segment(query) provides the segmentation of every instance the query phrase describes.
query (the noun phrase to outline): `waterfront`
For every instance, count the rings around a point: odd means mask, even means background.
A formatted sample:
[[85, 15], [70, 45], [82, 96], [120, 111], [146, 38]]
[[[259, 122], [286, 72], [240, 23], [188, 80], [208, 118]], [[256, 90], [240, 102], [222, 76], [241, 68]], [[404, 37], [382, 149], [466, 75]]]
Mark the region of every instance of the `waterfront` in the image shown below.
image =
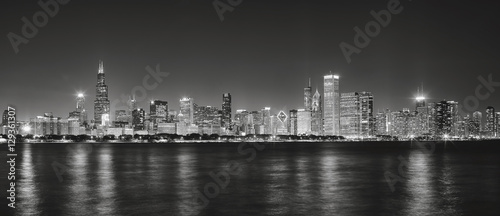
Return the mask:
[[[165, 144], [18, 144], [17, 171], [17, 205], [15, 211], [7, 210], [15, 215], [196, 215], [279, 215], [494, 215], [500, 212], [500, 166], [499, 147], [493, 142], [436, 143], [435, 150], [430, 148], [418, 148], [417, 143], [404, 142], [330, 143], [277, 143], [259, 144], [253, 143]], [[207, 197], [203, 188], [216, 182], [210, 173], [219, 173], [232, 161], [237, 162], [236, 172], [230, 175], [225, 189], [218, 184], [220, 191], [213, 198]], [[388, 172], [403, 177], [401, 182], [395, 183], [393, 192], [386, 179]], [[53, 165], [64, 170], [59, 180]], [[0, 188], [7, 191], [7, 181], [2, 177]], [[200, 194], [206, 197], [206, 201], [192, 202]], [[7, 166], [1, 165], [0, 173], [7, 173]], [[5, 160], [6, 148], [2, 148], [0, 153]], [[401, 159], [408, 163], [401, 167]]]

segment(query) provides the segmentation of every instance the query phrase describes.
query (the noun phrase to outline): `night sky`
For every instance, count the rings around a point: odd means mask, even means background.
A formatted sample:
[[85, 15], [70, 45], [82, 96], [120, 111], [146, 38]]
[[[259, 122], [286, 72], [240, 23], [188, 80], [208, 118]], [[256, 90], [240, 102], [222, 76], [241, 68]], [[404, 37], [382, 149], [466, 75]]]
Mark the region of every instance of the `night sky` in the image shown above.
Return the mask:
[[[428, 101], [453, 100], [462, 103], [467, 96], [473, 95], [480, 82], [476, 77], [493, 74], [493, 80], [500, 82], [500, 16], [495, 1], [441, 1], [401, 0], [402, 12], [392, 16], [391, 22], [358, 54], [353, 54], [351, 64], [347, 63], [339, 46], [342, 41], [352, 44], [355, 34], [353, 27], [364, 29], [365, 24], [374, 19], [369, 12], [387, 9], [388, 0], [350, 1], [315, 0], [285, 1], [245, 0], [232, 11], [224, 13], [224, 22], [220, 20], [212, 1], [192, 0], [152, 1], [120, 1], [74, 0], [60, 7], [58, 13], [48, 21], [28, 43], [19, 45], [19, 51], [16, 55], [7, 35], [10, 31], [21, 36], [22, 16], [32, 20], [34, 13], [42, 10], [36, 1], [4, 1], [0, 11], [0, 20], [3, 37], [0, 41], [1, 72], [0, 107], [15, 106], [18, 111], [18, 119], [25, 120], [50, 111], [56, 116], [66, 118], [69, 112], [75, 110], [76, 92], [83, 91], [86, 96], [86, 107], [92, 119], [99, 58], [103, 60], [110, 101], [118, 100], [121, 95], [130, 95], [133, 88], [142, 85], [142, 80], [148, 73], [145, 69], [148, 65], [154, 68], [159, 64], [161, 71], [170, 73], [156, 89], [147, 92], [146, 99], [138, 104], [149, 111], [147, 103], [151, 99], [168, 100], [170, 108], [178, 110], [180, 97], [192, 97], [198, 105], [221, 106], [223, 92], [231, 93], [233, 100], [232, 109], [259, 110], [266, 106], [272, 106], [274, 115], [280, 111], [303, 107], [303, 89], [311, 77], [313, 92], [317, 87], [323, 95], [323, 76], [332, 72], [341, 76], [340, 92], [369, 91], [374, 94], [375, 111], [387, 108], [394, 110], [413, 107], [417, 89], [423, 83]], [[479, 111], [491, 105], [500, 110], [500, 86], [485, 100], [480, 100]]]

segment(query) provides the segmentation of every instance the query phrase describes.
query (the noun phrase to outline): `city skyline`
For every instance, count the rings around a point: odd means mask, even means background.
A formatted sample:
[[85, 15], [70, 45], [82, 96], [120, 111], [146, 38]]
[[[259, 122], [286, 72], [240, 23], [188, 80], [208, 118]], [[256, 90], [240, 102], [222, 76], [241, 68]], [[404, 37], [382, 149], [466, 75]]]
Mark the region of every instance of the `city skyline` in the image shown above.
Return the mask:
[[[170, 73], [155, 90], [148, 92], [148, 98], [138, 102], [141, 107], [147, 107], [148, 101], [156, 99], [172, 101], [185, 97], [195, 98], [201, 104], [219, 106], [220, 93], [231, 92], [233, 109], [258, 110], [262, 107], [269, 106], [280, 110], [299, 108], [303, 101], [299, 100], [304, 85], [311, 77], [312, 89], [321, 88], [321, 78], [330, 71], [342, 77], [342, 92], [369, 91], [376, 95], [374, 110], [412, 108], [416, 87], [424, 82], [428, 99], [433, 101], [452, 100], [462, 104], [466, 97], [473, 95], [477, 86], [482, 84], [477, 77], [486, 79], [500, 69], [495, 41], [498, 35], [493, 30], [496, 25], [490, 21], [495, 7], [484, 4], [471, 6], [461, 2], [450, 4], [443, 2], [434, 3], [430, 11], [427, 2], [401, 2], [404, 9], [399, 15], [393, 15], [391, 23], [380, 32], [361, 53], [352, 55], [352, 62], [347, 63], [339, 47], [340, 42], [351, 43], [355, 34], [354, 27], [362, 27], [374, 18], [369, 12], [384, 10], [388, 1], [370, 1], [362, 6], [348, 1], [340, 5], [334, 2], [290, 2], [286, 4], [271, 2], [244, 2], [221, 22], [211, 3], [197, 2], [182, 3], [145, 1], [140, 5], [125, 2], [117, 9], [112, 2], [85, 1], [69, 3], [60, 7], [57, 16], [51, 17], [46, 26], [38, 29], [38, 34], [26, 44], [21, 44], [16, 55], [7, 37], [0, 44], [3, 63], [0, 67], [3, 78], [10, 81], [0, 87], [0, 106], [13, 105], [19, 107], [18, 118], [25, 119], [46, 112], [52, 112], [58, 116], [64, 116], [74, 105], [64, 102], [74, 100], [76, 92], [85, 92], [87, 102], [94, 101], [94, 84], [95, 62], [102, 58], [106, 63], [107, 85], [111, 86], [109, 93], [109, 99], [121, 98], [122, 94], [129, 96], [133, 87], [140, 85], [142, 78], [148, 74], [147, 66], [161, 65], [161, 70]], [[37, 5], [9, 2], [9, 10], [2, 13], [6, 36], [9, 32], [20, 34], [23, 16], [29, 18], [41, 8]], [[480, 101], [478, 110], [484, 110], [487, 106], [500, 107], [500, 103], [492, 93], [490, 98]], [[464, 10], [481, 15], [472, 20], [458, 12]], [[283, 18], [270, 21], [265, 17], [276, 14]], [[114, 17], [106, 16], [112, 11], [120, 12]], [[93, 116], [91, 107], [87, 106], [88, 116]], [[443, 10], [449, 11], [448, 17], [440, 15]], [[134, 16], [147, 10], [147, 16]], [[228, 38], [241, 38], [228, 43]], [[254, 11], [259, 11], [264, 15], [256, 16]], [[45, 55], [50, 49], [51, 55]]]

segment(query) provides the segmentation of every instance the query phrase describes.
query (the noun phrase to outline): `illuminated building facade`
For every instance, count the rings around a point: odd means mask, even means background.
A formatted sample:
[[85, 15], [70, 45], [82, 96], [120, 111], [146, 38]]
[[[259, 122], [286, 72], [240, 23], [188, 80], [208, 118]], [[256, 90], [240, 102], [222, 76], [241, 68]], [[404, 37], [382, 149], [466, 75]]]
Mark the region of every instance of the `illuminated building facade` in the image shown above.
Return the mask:
[[454, 136], [456, 135], [455, 126], [458, 114], [458, 103], [453, 101], [442, 101], [437, 103], [436, 104], [436, 115], [435, 119], [436, 129], [436, 135], [439, 136], [443, 137], [448, 136]]
[[194, 124], [194, 102], [192, 98], [182, 98], [180, 101], [180, 114], [178, 115], [179, 119], [179, 122], [187, 124]]
[[486, 115], [485, 130], [485, 134], [486, 136], [491, 138], [496, 137], [497, 125], [495, 113], [495, 108], [491, 106], [488, 106], [486, 110]]
[[297, 135], [307, 135], [311, 134], [311, 111], [309, 111], [304, 109], [301, 109], [297, 110]]
[[294, 109], [289, 111], [289, 125], [288, 123], [289, 133], [291, 135], [298, 135], [297, 126], [298, 128], [298, 111]]
[[309, 80], [308, 87], [304, 88], [304, 107], [306, 111], [311, 111], [312, 109], [312, 92], [310, 78]]
[[324, 115], [324, 135], [340, 135], [340, 105], [339, 82], [339, 76], [335, 75], [325, 75], [324, 78], [324, 107], [323, 111]]
[[132, 111], [132, 124], [134, 131], [144, 130], [146, 127], [146, 113], [144, 109], [140, 108], [137, 109]]
[[109, 125], [110, 103], [109, 99], [108, 98], [108, 87], [105, 83], [105, 75], [103, 67], [103, 62], [99, 60], [99, 68], [97, 77], [96, 94], [96, 98], [94, 102], [94, 123], [97, 125], [105, 126]]
[[225, 93], [224, 95], [223, 93], [222, 113], [222, 125], [225, 127], [230, 127], [231, 121], [231, 112], [232, 114], [231, 105], [231, 96], [229, 93]]
[[311, 133], [318, 136], [323, 135], [323, 118], [322, 103], [322, 99], [320, 94], [316, 88], [316, 91], [312, 98], [311, 117]]

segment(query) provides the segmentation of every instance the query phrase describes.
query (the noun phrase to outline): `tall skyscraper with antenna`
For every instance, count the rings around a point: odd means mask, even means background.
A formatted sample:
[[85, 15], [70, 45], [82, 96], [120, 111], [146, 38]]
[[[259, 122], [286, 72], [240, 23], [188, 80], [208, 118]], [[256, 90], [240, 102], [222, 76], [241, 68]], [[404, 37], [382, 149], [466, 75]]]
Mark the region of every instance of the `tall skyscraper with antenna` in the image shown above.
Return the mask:
[[99, 125], [104, 126], [109, 125], [110, 107], [110, 102], [108, 98], [108, 87], [105, 83], [105, 75], [103, 66], [103, 62], [101, 59], [99, 62], [99, 66], [97, 78], [96, 93], [96, 98], [94, 102], [94, 121], [95, 125]]

